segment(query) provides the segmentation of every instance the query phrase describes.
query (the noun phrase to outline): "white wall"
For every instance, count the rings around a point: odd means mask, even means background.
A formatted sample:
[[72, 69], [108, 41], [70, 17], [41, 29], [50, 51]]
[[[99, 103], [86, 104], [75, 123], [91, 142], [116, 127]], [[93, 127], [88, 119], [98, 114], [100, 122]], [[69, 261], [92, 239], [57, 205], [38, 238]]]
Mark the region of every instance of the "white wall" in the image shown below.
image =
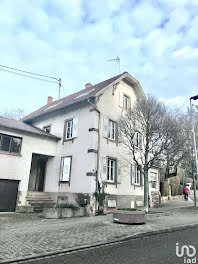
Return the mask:
[[[128, 150], [123, 144], [114, 142], [107, 140], [104, 136], [104, 116], [114, 121], [118, 121], [121, 115], [125, 110], [120, 107], [120, 92], [122, 92], [131, 98], [131, 102], [135, 102], [136, 98], [137, 98], [135, 93], [134, 88], [122, 81], [118, 84], [113, 96], [112, 93], [113, 88], [112, 86], [105, 90], [99, 101], [97, 105], [98, 109], [100, 110], [102, 115], [101, 120], [101, 148], [100, 161], [101, 159], [100, 166], [100, 177], [104, 180], [106, 180], [106, 175], [103, 174], [102, 158], [107, 156], [115, 158], [120, 162], [121, 166], [121, 184], [117, 184], [117, 186], [112, 184], [108, 184], [106, 191], [111, 194], [120, 195], [143, 195], [143, 187], [131, 185], [131, 180], [130, 163], [132, 159], [129, 154]], [[94, 139], [97, 141], [97, 138]]]
[[21, 154], [20, 156], [7, 153], [8, 152], [0, 152], [0, 179], [20, 180], [18, 191], [22, 192], [27, 192], [28, 188], [29, 176], [31, 164], [32, 157], [32, 153], [44, 154], [45, 155], [54, 156], [56, 153], [56, 141], [48, 138], [40, 137], [28, 134], [26, 134], [5, 129], [0, 129], [0, 133], [6, 134], [14, 136], [21, 137], [22, 139], [22, 143]]
[[[65, 110], [64, 112], [53, 114], [47, 117], [43, 117], [43, 118], [35, 122], [34, 125], [42, 129], [45, 125], [51, 125], [51, 133], [56, 136], [61, 137], [61, 141], [57, 142], [57, 150], [56, 157], [51, 160], [48, 160], [46, 174], [45, 191], [50, 192], [65, 192], [76, 193], [81, 192], [85, 193], [90, 192], [91, 178], [94, 176], [86, 176], [86, 172], [91, 172], [95, 167], [96, 154], [92, 153], [88, 153], [88, 149], [93, 149], [94, 141], [94, 132], [89, 132], [89, 128], [94, 128], [94, 113], [90, 112], [91, 106], [87, 105], [88, 106], [82, 106], [76, 109], [70, 110]], [[65, 120], [75, 118], [73, 117], [78, 117], [78, 136], [72, 141], [65, 141], [63, 144], [63, 140], [64, 126]], [[60, 171], [60, 167], [61, 157], [65, 156], [72, 156], [72, 167], [71, 172], [70, 185], [67, 183], [59, 183]]]

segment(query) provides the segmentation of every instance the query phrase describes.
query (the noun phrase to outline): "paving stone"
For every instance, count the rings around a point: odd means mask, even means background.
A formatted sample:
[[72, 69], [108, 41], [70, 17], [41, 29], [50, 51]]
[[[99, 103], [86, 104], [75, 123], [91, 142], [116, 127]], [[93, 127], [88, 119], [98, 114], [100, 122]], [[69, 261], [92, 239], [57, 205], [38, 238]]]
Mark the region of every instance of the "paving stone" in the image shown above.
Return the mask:
[[153, 209], [152, 208], [153, 214], [147, 215], [147, 223], [144, 225], [123, 225], [113, 223], [112, 214], [104, 216], [75, 218], [50, 220], [43, 219], [40, 214], [0, 214], [0, 263], [4, 260], [11, 260], [24, 257], [40, 255], [63, 250], [75, 247], [81, 247], [84, 245], [92, 245], [97, 243], [113, 241], [149, 231], [156, 230], [190, 224], [198, 223], [198, 214], [196, 210], [180, 209], [166, 210], [166, 213], [160, 213], [161, 208]]

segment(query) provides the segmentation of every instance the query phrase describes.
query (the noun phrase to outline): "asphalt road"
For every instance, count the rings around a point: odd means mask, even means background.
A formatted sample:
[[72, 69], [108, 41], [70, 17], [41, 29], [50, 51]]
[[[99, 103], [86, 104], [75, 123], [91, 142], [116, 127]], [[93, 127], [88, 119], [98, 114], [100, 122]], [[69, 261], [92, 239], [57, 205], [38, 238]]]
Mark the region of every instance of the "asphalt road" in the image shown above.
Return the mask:
[[66, 254], [59, 255], [52, 257], [52, 256], [44, 259], [22, 262], [28, 264], [145, 264], [163, 264], [198, 263], [198, 256], [196, 253], [195, 257], [197, 258], [196, 262], [185, 262], [183, 258], [188, 256], [178, 257], [176, 255], [176, 243], [179, 243], [180, 249], [179, 247], [181, 253], [181, 246], [186, 245], [192, 245], [196, 248], [198, 254], [198, 228], [191, 228], [185, 230], [169, 233], [142, 238], [129, 240], [124, 242], [89, 249]]

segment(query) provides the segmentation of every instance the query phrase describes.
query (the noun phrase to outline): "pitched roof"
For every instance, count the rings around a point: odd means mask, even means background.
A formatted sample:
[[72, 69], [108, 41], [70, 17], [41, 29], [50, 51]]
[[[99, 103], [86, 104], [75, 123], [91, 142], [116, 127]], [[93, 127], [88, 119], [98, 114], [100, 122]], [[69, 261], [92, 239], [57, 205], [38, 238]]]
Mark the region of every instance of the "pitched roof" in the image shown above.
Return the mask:
[[76, 103], [90, 97], [95, 97], [97, 93], [106, 87], [120, 78], [128, 72], [123, 72], [125, 73], [120, 74], [109, 79], [92, 86], [88, 88], [86, 88], [70, 95], [55, 101], [51, 103], [49, 103], [35, 111], [28, 115], [23, 118], [24, 121], [29, 121], [32, 119], [37, 117], [54, 111], [65, 107], [74, 103]]
[[49, 134], [42, 130], [38, 128], [31, 125], [26, 124], [22, 121], [19, 121], [12, 119], [0, 116], [0, 127], [11, 129], [23, 132], [27, 132], [28, 133], [51, 138], [58, 140], [59, 140], [59, 138], [51, 134]]

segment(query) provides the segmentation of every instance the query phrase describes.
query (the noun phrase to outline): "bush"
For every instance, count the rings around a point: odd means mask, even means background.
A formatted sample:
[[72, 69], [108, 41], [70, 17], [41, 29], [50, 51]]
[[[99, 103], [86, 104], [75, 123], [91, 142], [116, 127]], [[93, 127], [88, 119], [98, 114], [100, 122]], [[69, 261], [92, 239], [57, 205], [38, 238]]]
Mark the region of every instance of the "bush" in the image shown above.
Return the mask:
[[63, 204], [59, 204], [58, 207], [61, 208], [69, 208], [73, 210], [77, 210], [80, 208], [78, 206], [74, 205], [71, 203], [61, 203]]
[[69, 208], [73, 210], [78, 210], [79, 208], [79, 207], [74, 205], [71, 203], [63, 203], [61, 204], [48, 204], [44, 205], [44, 208]]
[[85, 207], [90, 201], [90, 199], [89, 195], [81, 193], [78, 193], [77, 201], [79, 206], [81, 207]]
[[131, 211], [140, 211], [140, 210], [133, 208], [118, 208], [117, 210]]

